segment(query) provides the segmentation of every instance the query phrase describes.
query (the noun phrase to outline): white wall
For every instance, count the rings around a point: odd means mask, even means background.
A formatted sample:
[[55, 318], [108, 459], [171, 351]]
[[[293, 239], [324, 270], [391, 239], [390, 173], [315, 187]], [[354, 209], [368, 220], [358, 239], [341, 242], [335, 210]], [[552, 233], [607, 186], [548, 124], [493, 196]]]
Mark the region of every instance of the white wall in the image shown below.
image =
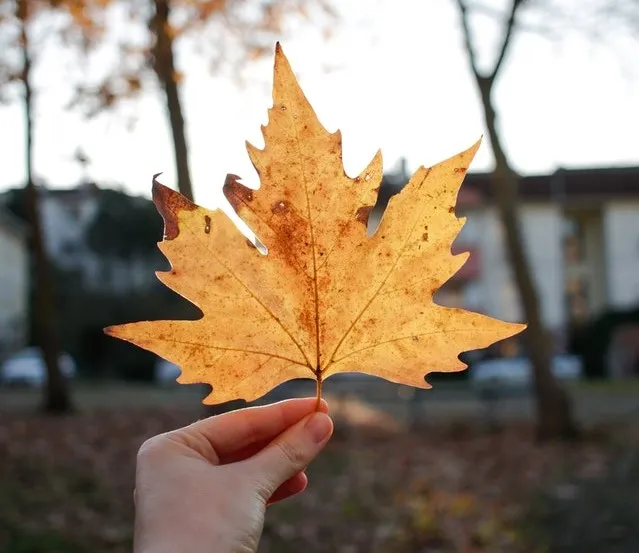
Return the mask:
[[64, 198], [51, 193], [43, 193], [41, 201], [44, 234], [47, 250], [60, 266], [70, 269], [81, 269], [89, 281], [96, 276], [99, 270], [98, 261], [89, 249], [85, 239], [86, 231], [96, 213], [98, 206], [96, 198], [87, 192], [79, 190], [74, 193], [83, 199], [79, 202], [76, 197], [73, 202], [78, 204], [78, 212], [73, 212], [65, 203]]
[[124, 293], [136, 287], [144, 286], [156, 279], [153, 268], [144, 260], [125, 260], [114, 258], [101, 258], [90, 249], [86, 240], [87, 232], [98, 210], [98, 199], [89, 191], [80, 189], [72, 192], [76, 196], [70, 199], [76, 209], [71, 209], [67, 203], [68, 198], [51, 193], [43, 194], [42, 208], [45, 240], [48, 252], [61, 268], [79, 270], [83, 277], [83, 284], [89, 289], [107, 289], [114, 293]]
[[0, 221], [0, 350], [8, 345], [16, 347], [22, 345], [26, 335], [28, 306], [28, 258], [26, 241], [24, 236], [6, 227]]
[[[548, 328], [557, 329], [563, 326], [565, 319], [563, 272], [563, 261], [561, 237], [561, 214], [555, 206], [529, 204], [522, 207], [520, 211], [524, 242], [529, 262], [537, 288], [540, 300], [543, 320]], [[482, 258], [481, 283], [486, 313], [510, 321], [523, 321], [524, 317], [506, 253], [503, 232], [495, 209], [487, 209], [481, 215], [480, 249]]]
[[603, 217], [607, 294], [610, 307], [625, 309], [639, 304], [639, 202], [615, 202], [609, 204], [605, 207]]

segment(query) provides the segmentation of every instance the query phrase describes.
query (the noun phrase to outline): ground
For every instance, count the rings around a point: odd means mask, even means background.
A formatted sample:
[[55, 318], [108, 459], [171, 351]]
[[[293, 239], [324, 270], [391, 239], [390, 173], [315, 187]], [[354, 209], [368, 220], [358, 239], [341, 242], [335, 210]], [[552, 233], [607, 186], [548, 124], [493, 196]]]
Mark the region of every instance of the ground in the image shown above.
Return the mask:
[[[336, 420], [336, 436], [309, 470], [310, 487], [303, 495], [269, 508], [260, 552], [413, 553], [518, 553], [636, 553], [639, 549], [639, 445], [637, 396], [627, 388], [586, 388], [573, 392], [581, 416], [587, 421], [584, 441], [567, 445], [541, 445], [535, 443], [527, 415], [527, 398], [514, 398], [500, 412], [503, 422], [495, 432], [487, 423], [481, 404], [472, 407], [461, 391], [435, 392], [411, 411], [409, 401], [397, 395], [398, 389], [383, 387], [358, 396], [327, 396]], [[83, 387], [75, 393], [82, 410], [69, 418], [47, 418], [33, 414], [37, 394], [14, 391], [0, 392], [0, 551], [8, 553], [130, 553], [134, 464], [137, 448], [148, 436], [188, 423], [202, 415], [195, 390], [177, 389], [160, 391], [144, 387]], [[521, 417], [511, 416], [519, 403]], [[365, 404], [370, 394], [377, 401]], [[407, 416], [417, 410], [419, 417]]]

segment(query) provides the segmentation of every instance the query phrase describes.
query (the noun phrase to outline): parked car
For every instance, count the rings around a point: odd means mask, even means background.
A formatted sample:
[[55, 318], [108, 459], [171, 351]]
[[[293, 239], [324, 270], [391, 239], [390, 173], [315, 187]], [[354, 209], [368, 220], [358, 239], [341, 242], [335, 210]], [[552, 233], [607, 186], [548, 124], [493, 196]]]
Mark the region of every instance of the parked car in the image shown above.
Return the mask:
[[[47, 377], [47, 373], [42, 351], [36, 347], [28, 347], [8, 357], [0, 366], [0, 383], [12, 386], [22, 385], [32, 387], [41, 387], [45, 384]], [[62, 352], [59, 356], [58, 360], [60, 372], [65, 377], [70, 379], [76, 377], [76, 365], [72, 357], [67, 353]]]
[[156, 383], [162, 386], [170, 386], [177, 385], [176, 379], [180, 376], [181, 370], [178, 365], [159, 357], [155, 364], [154, 371], [154, 378]]
[[[533, 381], [531, 360], [526, 357], [514, 357], [512, 358], [500, 358], [477, 362], [471, 368], [469, 374], [471, 383], [476, 389], [499, 388], [527, 388], [531, 386]], [[551, 363], [551, 370], [557, 379], [568, 381], [572, 381], [580, 379], [583, 373], [583, 365], [580, 357], [573, 355], [559, 355], [552, 358]]]

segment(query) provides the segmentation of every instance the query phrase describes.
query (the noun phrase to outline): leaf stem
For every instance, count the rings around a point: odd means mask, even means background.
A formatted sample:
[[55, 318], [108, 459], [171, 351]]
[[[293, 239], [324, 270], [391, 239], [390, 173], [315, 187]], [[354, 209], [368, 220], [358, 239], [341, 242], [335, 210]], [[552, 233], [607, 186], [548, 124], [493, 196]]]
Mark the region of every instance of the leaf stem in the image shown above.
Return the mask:
[[317, 390], [316, 395], [316, 400], [315, 411], [319, 411], [320, 404], [322, 396], [322, 373], [317, 371], [316, 376], [316, 385], [317, 383], [316, 390]]

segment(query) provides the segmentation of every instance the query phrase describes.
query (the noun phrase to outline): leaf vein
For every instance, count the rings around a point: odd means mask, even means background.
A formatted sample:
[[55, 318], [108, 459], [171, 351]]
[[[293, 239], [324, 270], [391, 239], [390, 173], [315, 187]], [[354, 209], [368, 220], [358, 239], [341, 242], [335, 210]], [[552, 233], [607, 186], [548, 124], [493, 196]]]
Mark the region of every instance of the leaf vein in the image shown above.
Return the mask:
[[302, 175], [307, 206], [307, 217], [309, 226], [311, 246], [313, 277], [314, 307], [316, 354], [315, 372], [320, 370], [320, 340], [319, 331], [320, 327], [319, 320], [319, 308], [318, 285], [315, 236], [314, 235], [314, 228], [312, 219], [310, 199], [308, 189], [308, 183], [304, 167], [302, 149], [297, 130], [297, 126], [293, 125], [293, 129], [297, 148], [298, 150], [300, 170]]
[[164, 341], [183, 345], [204, 347], [208, 349], [212, 349], [224, 351], [238, 352], [255, 355], [264, 355], [288, 361], [294, 364], [307, 367], [307, 365], [288, 357], [275, 354], [268, 352], [257, 350], [252, 350], [244, 348], [235, 348], [213, 345], [208, 343], [194, 342], [172, 338], [163, 338]]
[[[375, 348], [387, 344], [403, 340], [430, 335], [445, 334], [451, 334], [469, 332], [471, 329], [467, 328], [462, 328], [458, 329], [452, 329], [438, 330], [416, 334], [412, 334], [391, 339], [375, 343], [352, 351], [333, 361], [333, 364], [336, 364], [351, 356], [366, 350]], [[481, 329], [473, 328], [472, 331], [476, 333], [482, 333]], [[493, 333], [489, 330], [485, 330], [486, 333]]]
[[[394, 271], [403, 253], [409, 242], [410, 237], [413, 233], [427, 205], [424, 205], [417, 215], [414, 222], [406, 236], [404, 243], [402, 246], [388, 272], [372, 296], [364, 306], [349, 326], [342, 337], [339, 341], [331, 355], [327, 364], [321, 371], [325, 371], [334, 361], [335, 356], [344, 342], [363, 315], [378, 296], [380, 291], [384, 286]], [[430, 174], [430, 169], [428, 169], [419, 185], [420, 189]]]

